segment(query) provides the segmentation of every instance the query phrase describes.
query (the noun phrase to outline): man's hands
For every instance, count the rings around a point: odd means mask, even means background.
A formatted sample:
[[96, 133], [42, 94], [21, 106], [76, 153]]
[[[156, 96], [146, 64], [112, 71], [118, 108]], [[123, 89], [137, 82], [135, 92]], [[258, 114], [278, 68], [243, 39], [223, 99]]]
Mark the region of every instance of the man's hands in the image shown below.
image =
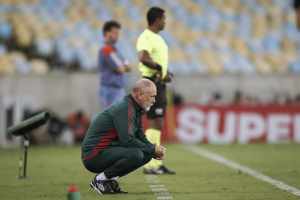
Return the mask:
[[129, 61], [127, 60], [125, 60], [124, 63], [125, 72], [130, 72], [131, 70], [131, 66], [130, 68]]
[[131, 70], [131, 68], [129, 64], [128, 60], [125, 60], [123, 64], [123, 66], [119, 66], [116, 70], [116, 72], [122, 74], [128, 72], [132, 71]]
[[155, 145], [155, 156], [154, 158], [158, 160], [163, 160], [165, 155], [166, 149], [166, 148], [160, 145]]
[[168, 71], [166, 77], [162, 80], [167, 83], [171, 82], [174, 76], [174, 74]]

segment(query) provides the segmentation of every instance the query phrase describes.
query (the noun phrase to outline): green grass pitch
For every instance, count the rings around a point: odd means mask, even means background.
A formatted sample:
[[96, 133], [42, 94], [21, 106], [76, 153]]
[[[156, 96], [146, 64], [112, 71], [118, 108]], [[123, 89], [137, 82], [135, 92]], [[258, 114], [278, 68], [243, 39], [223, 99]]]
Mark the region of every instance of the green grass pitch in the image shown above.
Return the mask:
[[[80, 147], [33, 147], [29, 149], [29, 153], [28, 180], [17, 180], [18, 165], [20, 150], [16, 149], [12, 150], [0, 150], [0, 200], [62, 200], [67, 198], [67, 189], [69, 184], [73, 183], [77, 185], [80, 191], [82, 200], [105, 199], [140, 200], [156, 199], [155, 194], [151, 191], [141, 170], [138, 170], [126, 177], [120, 178], [120, 185], [130, 194], [122, 195], [113, 195], [100, 197], [96, 193], [88, 191], [88, 186], [91, 179], [94, 175], [86, 171], [83, 167], [80, 160]], [[158, 177], [162, 185], [163, 183], [174, 199], [183, 200], [196, 200], [200, 199], [207, 200], [235, 200], [247, 199], [276, 200], [299, 199], [299, 198], [287, 192], [282, 191], [267, 183], [261, 181], [242, 173], [226, 167], [207, 159], [194, 154], [185, 149], [180, 145], [167, 145], [167, 150], [166, 165], [177, 171], [177, 175], [173, 176], [162, 175]], [[229, 159], [249, 167], [297, 188], [300, 189], [300, 144], [285, 144], [277, 145], [252, 144], [248, 145], [224, 145], [220, 146], [212, 145], [200, 145], [206, 149], [224, 156]]]

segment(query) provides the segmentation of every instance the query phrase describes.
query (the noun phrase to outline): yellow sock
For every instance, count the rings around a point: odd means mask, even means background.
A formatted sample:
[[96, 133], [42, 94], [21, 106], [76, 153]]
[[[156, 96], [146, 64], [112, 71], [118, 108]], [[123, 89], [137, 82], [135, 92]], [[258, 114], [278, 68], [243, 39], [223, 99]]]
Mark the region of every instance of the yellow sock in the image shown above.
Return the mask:
[[[150, 142], [154, 144], [159, 145], [161, 144], [161, 131], [157, 129], [147, 129], [145, 133], [146, 137]], [[145, 166], [144, 164], [144, 168], [149, 169], [156, 169], [163, 164], [161, 160], [151, 159]]]

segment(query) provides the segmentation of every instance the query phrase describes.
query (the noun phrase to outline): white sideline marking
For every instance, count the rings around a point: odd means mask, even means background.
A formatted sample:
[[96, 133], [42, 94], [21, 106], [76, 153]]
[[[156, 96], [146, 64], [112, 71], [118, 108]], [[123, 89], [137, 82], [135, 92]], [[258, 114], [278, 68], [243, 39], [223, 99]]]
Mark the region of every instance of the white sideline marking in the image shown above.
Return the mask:
[[161, 196], [156, 198], [159, 200], [169, 200], [173, 199], [172, 196]]
[[154, 192], [166, 192], [169, 191], [165, 188], [152, 188], [150, 189]]
[[246, 166], [244, 166], [233, 161], [229, 160], [222, 156], [204, 149], [199, 147], [193, 146], [184, 146], [184, 148], [196, 154], [204, 157], [224, 165], [230, 168], [237, 170], [239, 170], [244, 173], [254, 177], [259, 180], [266, 182], [276, 187], [277, 188], [298, 196], [300, 196], [300, 190], [297, 188], [289, 185], [279, 180], [274, 179], [270, 177], [252, 169]]
[[164, 185], [149, 185], [149, 187], [153, 188], [157, 188], [164, 187]]
[[167, 189], [164, 185], [160, 183], [159, 178], [158, 179], [157, 175], [145, 175], [146, 180], [151, 190], [155, 195], [157, 200], [172, 200], [173, 198]]

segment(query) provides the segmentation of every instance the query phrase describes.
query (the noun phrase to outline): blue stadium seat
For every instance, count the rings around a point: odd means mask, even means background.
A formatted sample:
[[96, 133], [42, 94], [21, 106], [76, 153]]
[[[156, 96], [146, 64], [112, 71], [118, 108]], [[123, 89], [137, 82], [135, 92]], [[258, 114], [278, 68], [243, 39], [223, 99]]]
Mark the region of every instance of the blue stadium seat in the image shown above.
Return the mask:
[[[261, 1], [246, 0], [226, 1], [195, 0], [191, 1], [167, 0], [163, 1], [155, 0], [143, 1], [123, 0], [109, 1], [89, 0], [85, 1], [77, 0], [41, 0], [36, 4], [19, 3], [4, 5], [0, 4], [0, 16], [6, 16], [0, 18], [0, 38], [7, 39], [12, 35], [13, 31], [21, 26], [32, 35], [40, 35], [33, 42], [40, 55], [50, 55], [56, 49], [61, 60], [68, 63], [77, 57], [83, 70], [90, 70], [96, 67], [97, 61], [97, 55], [91, 46], [98, 45], [98, 49], [103, 42], [101, 30], [104, 21], [109, 20], [116, 16], [122, 16], [119, 20], [122, 24], [122, 37], [118, 44], [124, 55], [133, 65], [137, 65], [137, 55], [135, 47], [135, 42], [138, 36], [146, 25], [145, 10], [150, 6], [157, 5], [167, 9], [167, 28], [162, 33], [170, 49], [170, 67], [177, 73], [207, 73], [211, 67], [206, 62], [201, 60], [199, 54], [204, 49], [215, 53], [215, 58], [223, 62], [211, 72], [222, 71], [228, 73], [255, 73], [259, 67], [253, 58], [265, 54], [280, 54], [284, 57], [299, 51], [300, 33], [296, 28], [293, 19], [290, 1], [272, 0], [272, 7], [268, 7]], [[284, 38], [299, 46], [289, 51], [284, 51], [281, 44]], [[299, 72], [299, 61], [294, 59], [288, 61], [289, 65], [288, 69], [292, 72]], [[180, 58], [172, 57], [174, 48], [182, 52]], [[237, 37], [246, 47], [236, 47], [234, 44]], [[33, 15], [33, 19], [20, 23], [21, 19], [28, 18], [28, 15]], [[262, 61], [272, 66], [269, 60], [262, 57]], [[19, 64], [21, 70], [26, 68]], [[273, 73], [277, 73], [276, 66]], [[272, 17], [280, 20], [272, 20]], [[271, 12], [272, 9], [278, 12]]]

